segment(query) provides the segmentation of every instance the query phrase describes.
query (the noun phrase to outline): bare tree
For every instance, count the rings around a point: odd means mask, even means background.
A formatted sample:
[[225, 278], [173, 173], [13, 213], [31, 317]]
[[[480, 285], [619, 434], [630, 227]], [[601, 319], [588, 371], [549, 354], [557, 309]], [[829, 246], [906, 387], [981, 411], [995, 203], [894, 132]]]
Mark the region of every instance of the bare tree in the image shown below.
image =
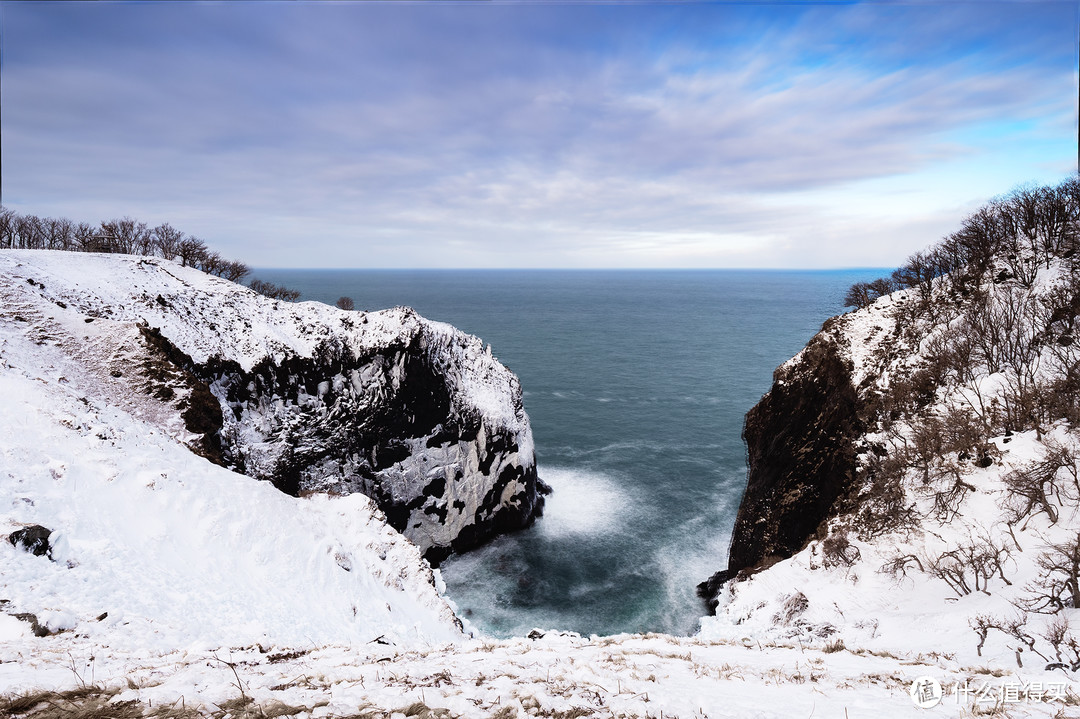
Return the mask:
[[244, 263], [237, 261], [231, 261], [224, 264], [221, 271], [220, 276], [233, 282], [238, 282], [250, 273], [250, 268]]
[[300, 292], [257, 279], [252, 279], [249, 284], [250, 288], [258, 293], [271, 298], [290, 302], [298, 300], [301, 294]]
[[131, 218], [125, 218], [101, 223], [102, 234], [112, 238], [116, 251], [125, 254], [148, 254], [148, 250], [151, 245], [151, 234], [145, 223], [138, 222]]
[[184, 238], [184, 234], [167, 223], [163, 223], [152, 230], [152, 237], [155, 248], [160, 255], [165, 259], [172, 260], [176, 258], [178, 254], [180, 244]]
[[15, 232], [16, 238], [14, 246], [19, 249], [40, 249], [44, 247], [44, 236], [43, 221], [38, 217], [34, 215], [27, 215], [25, 216], [18, 216], [15, 228]]
[[179, 257], [183, 266], [197, 266], [201, 259], [207, 252], [207, 247], [203, 241], [193, 236], [188, 236], [180, 241], [177, 247], [177, 257]]
[[355, 310], [355, 304], [352, 298], [346, 296], [342, 296], [335, 303], [338, 308], [344, 310], [351, 311]]
[[70, 250], [73, 245], [74, 222], [66, 218], [59, 219], [47, 219], [43, 221], [43, 225], [45, 245], [46, 249], [63, 250]]

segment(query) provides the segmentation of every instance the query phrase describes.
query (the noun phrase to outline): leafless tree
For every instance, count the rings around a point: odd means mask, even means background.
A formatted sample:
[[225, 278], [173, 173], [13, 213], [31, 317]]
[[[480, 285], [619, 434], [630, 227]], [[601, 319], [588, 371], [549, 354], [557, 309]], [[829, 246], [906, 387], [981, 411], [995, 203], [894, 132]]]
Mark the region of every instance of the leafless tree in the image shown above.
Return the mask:
[[163, 258], [170, 260], [175, 259], [178, 254], [180, 244], [184, 238], [184, 234], [167, 223], [163, 223], [152, 230], [153, 243], [156, 250]]
[[197, 266], [207, 251], [207, 247], [203, 241], [193, 236], [188, 236], [180, 241], [177, 247], [177, 257], [180, 259], [183, 266]]
[[131, 218], [125, 218], [101, 223], [101, 230], [103, 234], [112, 238], [116, 251], [127, 254], [149, 254], [149, 249], [151, 245], [151, 234], [145, 223], [139, 222]]
[[233, 282], [239, 282], [250, 273], [250, 268], [244, 263], [237, 261], [224, 262], [220, 276]]
[[258, 279], [252, 279], [249, 284], [249, 287], [260, 294], [275, 299], [287, 301], [297, 301], [302, 293]]

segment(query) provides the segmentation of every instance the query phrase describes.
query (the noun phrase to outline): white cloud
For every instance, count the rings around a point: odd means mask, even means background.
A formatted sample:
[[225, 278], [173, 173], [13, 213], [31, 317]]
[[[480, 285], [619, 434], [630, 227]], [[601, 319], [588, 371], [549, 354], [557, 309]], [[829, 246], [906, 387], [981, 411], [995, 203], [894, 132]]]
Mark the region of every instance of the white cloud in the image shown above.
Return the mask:
[[[996, 167], [1042, 181], [1058, 179], [1056, 153], [1069, 141], [1076, 77], [1047, 38], [1060, 38], [1051, 12], [1042, 21], [1005, 4], [989, 15], [951, 11], [943, 17], [914, 8], [821, 8], [805, 13], [785, 9], [538, 7], [465, 8], [459, 14], [426, 7], [292, 5], [254, 16], [237, 6], [102, 7], [8, 12], [4, 70], [3, 161], [4, 202], [16, 210], [94, 220], [123, 215], [170, 222], [256, 265], [453, 266], [554, 266], [849, 265], [894, 263], [960, 221], [952, 214], [985, 197], [985, 183], [966, 184]], [[114, 23], [75, 34], [52, 23], [67, 12]], [[989, 125], [1006, 134], [991, 144], [970, 131]], [[1041, 48], [1026, 39], [1027, 22], [1045, 31]], [[659, 15], [671, 22], [665, 35], [650, 24]], [[1019, 18], [1011, 35], [1002, 16]], [[935, 177], [934, 193], [920, 189]]]

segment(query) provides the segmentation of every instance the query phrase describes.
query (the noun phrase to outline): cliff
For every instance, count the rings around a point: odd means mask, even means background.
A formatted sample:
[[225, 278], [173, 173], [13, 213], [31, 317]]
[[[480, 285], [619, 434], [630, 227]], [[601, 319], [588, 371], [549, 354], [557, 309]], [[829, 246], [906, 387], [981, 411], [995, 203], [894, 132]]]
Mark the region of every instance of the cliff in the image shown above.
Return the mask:
[[930, 644], [971, 661], [1080, 665], [1079, 643], [1068, 627], [1068, 616], [1080, 604], [1075, 557], [1080, 556], [1080, 432], [1080, 355], [1074, 337], [1080, 294], [1076, 182], [1059, 187], [1020, 191], [969, 217], [962, 229], [929, 253], [919, 253], [893, 276], [898, 282], [854, 312], [829, 320], [801, 353], [777, 370], [772, 388], [747, 415], [744, 433], [749, 459], [748, 483], [731, 538], [728, 566], [698, 588], [717, 616], [702, 621], [704, 637], [754, 636], [926, 652]]
[[737, 576], [740, 571], [761, 569], [793, 555], [819, 533], [839, 497], [851, 489], [856, 469], [855, 439], [859, 431], [859, 397], [851, 380], [851, 363], [847, 346], [848, 339], [832, 319], [799, 355], [775, 370], [772, 388], [746, 415], [742, 436], [747, 448], [748, 470], [747, 482], [736, 518], [729, 549], [728, 566], [699, 586], [699, 593], [713, 610], [713, 599], [723, 583]]
[[78, 364], [91, 397], [124, 406], [218, 464], [269, 482], [290, 495], [363, 493], [374, 500], [392, 526], [414, 542], [432, 562], [503, 532], [528, 526], [543, 509], [542, 484], [537, 480], [532, 437], [517, 378], [498, 362], [480, 340], [402, 307], [379, 312], [348, 312], [316, 303], [287, 303], [265, 298], [239, 285], [158, 258], [37, 251], [7, 251], [0, 255], [0, 289], [6, 319], [34, 341], [49, 345]]

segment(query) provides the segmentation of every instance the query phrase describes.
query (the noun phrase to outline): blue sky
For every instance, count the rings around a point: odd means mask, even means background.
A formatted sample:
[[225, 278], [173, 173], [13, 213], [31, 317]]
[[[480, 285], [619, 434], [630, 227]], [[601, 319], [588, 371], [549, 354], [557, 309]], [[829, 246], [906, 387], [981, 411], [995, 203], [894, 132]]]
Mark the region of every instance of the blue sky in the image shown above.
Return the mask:
[[1022, 182], [1055, 183], [1077, 169], [1077, 2], [660, 3], [26, 2], [1, 0], [0, 137], [3, 204], [18, 212], [94, 222], [129, 215], [154, 225], [165, 220], [227, 255], [261, 267], [818, 267], [892, 266], [956, 228], [966, 213]]

